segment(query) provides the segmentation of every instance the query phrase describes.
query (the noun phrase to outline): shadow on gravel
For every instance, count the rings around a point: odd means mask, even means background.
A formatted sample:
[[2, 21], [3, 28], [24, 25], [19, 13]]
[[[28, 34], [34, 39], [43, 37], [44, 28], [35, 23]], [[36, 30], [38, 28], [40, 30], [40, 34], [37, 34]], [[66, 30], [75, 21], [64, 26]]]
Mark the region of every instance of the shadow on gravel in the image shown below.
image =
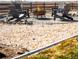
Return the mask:
[[0, 59], [6, 57], [6, 55], [0, 52]]
[[78, 22], [78, 20], [62, 20], [60, 21], [67, 22]]
[[35, 19], [42, 20], [51, 20], [53, 18], [37, 18]]
[[13, 25], [19, 24], [20, 25], [33, 25], [33, 22], [31, 21], [25, 23], [19, 22], [18, 23], [14, 22], [7, 22], [9, 23], [2, 21], [0, 21], [0, 23], [4, 24]]
[[48, 25], [59, 24], [69, 24], [67, 23], [45, 23]]

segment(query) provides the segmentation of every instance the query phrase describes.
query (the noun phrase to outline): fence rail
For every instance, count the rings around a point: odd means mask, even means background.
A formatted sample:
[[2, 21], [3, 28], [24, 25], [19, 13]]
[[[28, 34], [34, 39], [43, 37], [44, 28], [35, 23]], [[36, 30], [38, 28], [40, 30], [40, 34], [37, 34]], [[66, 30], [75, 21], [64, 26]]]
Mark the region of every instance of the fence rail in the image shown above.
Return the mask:
[[[58, 6], [58, 4], [56, 3], [50, 3], [52, 4], [44, 3], [40, 4], [42, 3], [35, 3], [37, 4], [33, 3], [29, 3], [23, 4], [22, 2], [22, 6], [24, 9], [29, 8], [29, 9], [36, 8], [39, 4], [40, 7], [44, 8], [44, 7], [48, 9], [51, 8]], [[5, 4], [0, 3], [0, 11], [3, 10], [9, 10], [9, 5], [10, 7], [11, 3], [7, 3], [9, 4], [5, 3]], [[70, 3], [70, 8], [73, 9], [78, 9], [78, 3]]]

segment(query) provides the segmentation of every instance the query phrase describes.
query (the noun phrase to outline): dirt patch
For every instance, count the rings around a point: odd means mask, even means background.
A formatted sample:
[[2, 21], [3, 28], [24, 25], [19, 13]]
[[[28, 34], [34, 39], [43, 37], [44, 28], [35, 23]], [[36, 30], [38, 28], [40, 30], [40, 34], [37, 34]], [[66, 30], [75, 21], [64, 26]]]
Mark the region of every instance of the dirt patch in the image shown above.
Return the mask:
[[1, 55], [0, 59], [10, 59], [15, 56], [17, 56], [24, 53], [24, 52], [28, 50], [25, 48], [17, 48], [11, 47], [4, 45], [0, 45], [0, 54], [1, 52], [0, 57]]

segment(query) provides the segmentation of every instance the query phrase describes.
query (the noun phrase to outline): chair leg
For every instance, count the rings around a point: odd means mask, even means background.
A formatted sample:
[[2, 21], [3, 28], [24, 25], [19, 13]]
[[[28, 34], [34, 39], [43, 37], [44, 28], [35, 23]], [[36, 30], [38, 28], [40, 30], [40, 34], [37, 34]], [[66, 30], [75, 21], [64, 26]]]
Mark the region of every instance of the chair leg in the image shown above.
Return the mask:
[[38, 19], [38, 14], [37, 17]]
[[56, 15], [54, 15], [54, 22], [56, 19]]
[[25, 20], [25, 24], [27, 24], [27, 20]]
[[5, 20], [6, 24], [8, 21], [8, 14], [6, 17], [6, 22]]
[[25, 17], [25, 24], [27, 24], [28, 20], [27, 22], [27, 17]]

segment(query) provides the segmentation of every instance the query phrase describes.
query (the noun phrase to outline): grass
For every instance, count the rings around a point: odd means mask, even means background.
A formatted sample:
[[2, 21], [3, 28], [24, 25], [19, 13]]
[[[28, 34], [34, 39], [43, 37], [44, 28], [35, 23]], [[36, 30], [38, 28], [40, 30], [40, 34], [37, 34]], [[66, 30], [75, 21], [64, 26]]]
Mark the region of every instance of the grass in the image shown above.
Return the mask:
[[52, 47], [43, 51], [42, 51], [38, 54], [27, 57], [23, 57], [22, 59], [78, 59], [78, 40], [77, 42], [78, 36], [75, 37], [71, 38], [70, 38]]

